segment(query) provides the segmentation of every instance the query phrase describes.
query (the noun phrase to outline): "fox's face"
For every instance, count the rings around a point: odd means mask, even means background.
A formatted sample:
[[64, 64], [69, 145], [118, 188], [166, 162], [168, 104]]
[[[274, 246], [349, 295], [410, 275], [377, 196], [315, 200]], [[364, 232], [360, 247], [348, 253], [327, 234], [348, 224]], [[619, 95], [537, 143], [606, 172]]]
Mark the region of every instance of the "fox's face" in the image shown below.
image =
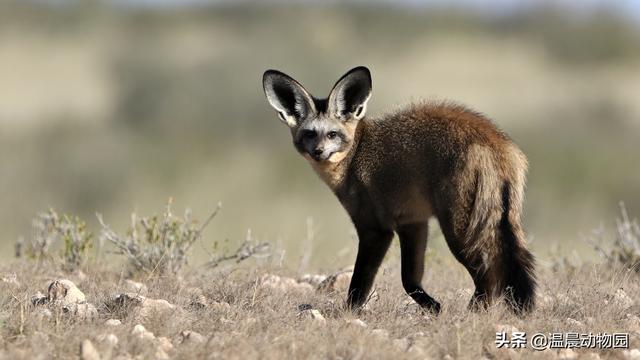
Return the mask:
[[355, 126], [348, 124], [341, 120], [333, 118], [327, 114], [320, 114], [317, 116], [303, 121], [301, 125], [292, 130], [292, 134], [294, 139], [294, 144], [297, 149], [303, 156], [308, 157], [316, 161], [337, 161], [341, 159], [341, 155], [349, 151], [352, 144], [355, 130]]
[[295, 147], [303, 156], [312, 161], [319, 162], [340, 162], [352, 147], [358, 121], [364, 117], [366, 110], [366, 104], [371, 94], [371, 78], [369, 70], [364, 67], [357, 67], [346, 73], [334, 86], [327, 99], [317, 99], [310, 95], [297, 81], [283, 73], [273, 70], [269, 70], [264, 73], [263, 80], [264, 91], [271, 106], [276, 110], [281, 121], [290, 127]]

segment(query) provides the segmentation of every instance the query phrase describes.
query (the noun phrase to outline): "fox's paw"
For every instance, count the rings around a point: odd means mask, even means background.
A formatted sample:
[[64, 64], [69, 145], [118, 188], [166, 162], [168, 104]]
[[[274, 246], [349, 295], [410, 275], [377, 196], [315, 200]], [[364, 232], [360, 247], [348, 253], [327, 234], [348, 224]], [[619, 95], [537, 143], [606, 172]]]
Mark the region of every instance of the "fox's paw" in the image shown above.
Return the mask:
[[431, 315], [435, 316], [439, 315], [441, 311], [441, 307], [440, 303], [433, 299], [430, 300], [433, 300], [427, 303], [421, 305], [423, 310]]

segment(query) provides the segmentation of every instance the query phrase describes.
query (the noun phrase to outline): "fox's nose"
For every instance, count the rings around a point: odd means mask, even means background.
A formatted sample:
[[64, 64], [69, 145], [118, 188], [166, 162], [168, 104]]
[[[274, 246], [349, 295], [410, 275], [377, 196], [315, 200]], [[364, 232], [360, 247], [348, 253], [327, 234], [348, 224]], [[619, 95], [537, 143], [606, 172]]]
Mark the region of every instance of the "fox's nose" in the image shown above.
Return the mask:
[[314, 148], [313, 154], [314, 156], [318, 156], [322, 155], [323, 151], [323, 149], [319, 148], [315, 149]]

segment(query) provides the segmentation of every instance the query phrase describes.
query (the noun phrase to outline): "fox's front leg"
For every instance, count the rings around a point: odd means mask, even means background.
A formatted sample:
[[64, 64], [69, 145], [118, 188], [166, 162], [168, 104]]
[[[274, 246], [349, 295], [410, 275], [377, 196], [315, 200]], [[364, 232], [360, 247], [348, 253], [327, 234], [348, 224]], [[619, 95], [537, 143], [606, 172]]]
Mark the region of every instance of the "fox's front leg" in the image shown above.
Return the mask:
[[403, 287], [407, 293], [423, 308], [437, 314], [440, 312], [440, 304], [423, 289], [422, 285], [422, 281], [424, 269], [424, 261], [427, 242], [428, 230], [428, 223], [422, 223], [410, 224], [401, 226], [398, 230], [400, 240], [401, 254], [401, 271]]
[[347, 301], [348, 306], [353, 309], [360, 307], [364, 304], [370, 291], [378, 269], [388, 249], [393, 237], [393, 232], [389, 230], [370, 228], [364, 228], [356, 226], [359, 240], [358, 252], [353, 274], [350, 285]]

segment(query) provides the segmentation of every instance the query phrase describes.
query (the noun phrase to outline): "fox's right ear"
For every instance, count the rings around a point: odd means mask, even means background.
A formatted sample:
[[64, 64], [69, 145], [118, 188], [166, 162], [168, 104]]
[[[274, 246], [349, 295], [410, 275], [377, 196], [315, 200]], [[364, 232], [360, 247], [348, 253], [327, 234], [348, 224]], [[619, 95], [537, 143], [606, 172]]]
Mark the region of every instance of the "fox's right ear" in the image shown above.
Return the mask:
[[304, 88], [304, 87], [295, 80], [284, 73], [274, 70], [267, 70], [263, 76], [263, 86], [266, 97], [270, 104], [278, 113], [279, 118], [286, 124], [291, 127], [296, 126], [300, 120], [315, 112], [315, 107], [313, 99], [309, 93]]

